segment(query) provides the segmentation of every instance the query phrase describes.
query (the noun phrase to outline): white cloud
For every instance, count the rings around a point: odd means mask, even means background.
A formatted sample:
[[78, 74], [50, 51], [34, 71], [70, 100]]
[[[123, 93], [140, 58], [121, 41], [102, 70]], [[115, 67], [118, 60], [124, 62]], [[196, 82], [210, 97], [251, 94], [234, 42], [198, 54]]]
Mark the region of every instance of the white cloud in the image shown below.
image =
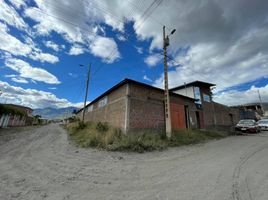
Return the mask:
[[258, 90], [260, 91], [261, 97], [263, 102], [268, 102], [268, 83], [266, 86], [260, 87], [253, 86], [249, 89], [245, 91], [231, 90], [223, 92], [216, 93], [214, 97], [214, 100], [217, 102], [227, 105], [231, 106], [232, 105], [239, 105], [247, 103], [253, 103], [260, 102], [258, 94]]
[[135, 46], [136, 49], [139, 54], [142, 54], [143, 53], [143, 49], [144, 48], [140, 47]]
[[58, 88], [54, 87], [49, 87], [48, 89], [52, 90], [56, 90]]
[[19, 83], [25, 83], [25, 84], [29, 82], [26, 80], [26, 79], [18, 77], [16, 77], [18, 78], [14, 77], [10, 79], [13, 81]]
[[153, 67], [157, 65], [161, 60], [161, 55], [159, 54], [155, 54], [151, 55], [144, 59], [144, 61], [149, 67]]
[[[28, 26], [13, 7], [7, 4], [4, 0], [0, 0], [1, 9], [0, 10], [0, 20], [2, 20], [8, 24], [17, 28], [21, 30], [25, 30], [24, 31], [29, 28], [28, 27]], [[14, 5], [18, 5], [20, 4], [16, 4]]]
[[[34, 20], [37, 24], [33, 27], [36, 33], [37, 34], [42, 36], [49, 35], [53, 31], [59, 34], [70, 43], [74, 45], [69, 52], [70, 55], [78, 55], [83, 53], [86, 51], [86, 47], [90, 48], [92, 54], [98, 57], [102, 58], [102, 62], [111, 63], [120, 58], [120, 54], [118, 51], [117, 45], [114, 39], [98, 35], [98, 34], [105, 35], [105, 30], [99, 25], [95, 25], [105, 22], [116, 30], [123, 30], [124, 24], [114, 20], [114, 16], [106, 15], [102, 8], [107, 7], [106, 2], [103, 2], [102, 7], [99, 2], [91, 1], [83, 1], [79, 3], [71, 1], [61, 1], [57, 2], [58, 6], [57, 7], [53, 6], [54, 2], [53, 0], [44, 1], [40, 0], [35, 0], [38, 7], [30, 7], [25, 10], [25, 15]], [[74, 11], [79, 10], [79, 15], [75, 12], [70, 12], [70, 9]], [[80, 47], [73, 44], [80, 43]], [[123, 5], [127, 3], [119, 3]], [[121, 36], [120, 39], [124, 39]]]
[[117, 36], [118, 40], [123, 41], [127, 41], [127, 37], [121, 34], [117, 34]]
[[38, 108], [44, 108], [48, 107], [61, 108], [76, 105], [63, 98], [59, 98], [55, 95], [49, 92], [42, 91], [34, 89], [24, 89], [20, 87], [13, 86], [5, 82], [0, 81], [0, 87], [2, 91], [3, 92], [2, 97], [6, 99], [8, 103], [12, 103], [19, 104], [33, 108], [33, 109]]
[[[80, 102], [78, 103], [73, 103], [73, 106], [77, 108], [83, 108], [84, 104], [84, 102]], [[90, 103], [90, 101], [88, 101], [87, 100], [86, 105]]]
[[28, 78], [33, 80], [36, 81], [43, 82], [49, 84], [60, 84], [60, 82], [57, 78], [57, 77], [45, 70], [41, 68], [35, 67], [33, 67], [28, 63], [22, 60], [14, 58], [6, 58], [5, 63], [6, 66], [12, 69], [20, 74], [20, 77], [24, 78]]
[[14, 74], [9, 74], [11, 75], [5, 75], [6, 78], [13, 78], [18, 76]]
[[152, 78], [151, 80], [146, 74], [145, 76], [144, 74], [143, 79], [147, 81], [152, 82]]
[[33, 53], [29, 55], [30, 58], [34, 60], [38, 60], [38, 61], [42, 62], [57, 63], [59, 60], [59, 58], [51, 54], [45, 53], [38, 51], [34, 52], [31, 52]]
[[[239, 0], [226, 3], [220, 0], [210, 0], [198, 1], [194, 0], [182, 1], [173, 0], [165, 1], [158, 5], [149, 1], [143, 1], [138, 4], [135, 0], [123, 1], [118, 0], [110, 1], [83, 1], [79, 4], [75, 1], [57, 1], [57, 7], [53, 0], [35, 0], [38, 7], [27, 7], [24, 14], [34, 20], [37, 24], [33, 27], [38, 35], [48, 35], [52, 32], [56, 32], [73, 45], [79, 43], [84, 48], [88, 47], [93, 55], [100, 57], [106, 62], [113, 48], [105, 46], [95, 45], [95, 38], [99, 38], [98, 34], [105, 35], [105, 31], [99, 31], [96, 24], [107, 24], [113, 28], [115, 34], [124, 34], [124, 22], [132, 21], [134, 25], [134, 30], [140, 41], [150, 42], [150, 53], [162, 48], [162, 25], [165, 23], [167, 35], [174, 27], [178, 31], [170, 37], [169, 54], [183, 66], [175, 69], [169, 73], [170, 84], [174, 86], [198, 79], [213, 82], [218, 85], [218, 90], [222, 90], [231, 86], [238, 85], [268, 75], [267, 65], [268, 43], [264, 42], [268, 37], [268, 1], [259, 0], [249, 1]], [[19, 40], [10, 35], [3, 35], [0, 30], [0, 38], [1, 48], [16, 55], [28, 56], [34, 50]], [[154, 85], [160, 86], [163, 79], [163, 74], [155, 81]], [[10, 24], [20, 24], [8, 18]], [[118, 46], [114, 54], [120, 57]], [[149, 59], [148, 63], [152, 65], [156, 63]], [[108, 63], [117, 60], [112, 58]]]
[[19, 9], [26, 6], [26, 1], [28, 0], [13, 0], [15, 1], [11, 0], [10, 1], [10, 3], [16, 7], [18, 9]]
[[113, 39], [105, 37], [99, 36], [95, 38], [95, 40], [90, 45], [90, 49], [92, 54], [98, 57], [102, 58], [103, 62], [110, 63], [111, 63], [120, 58], [120, 54], [118, 50], [117, 45]]
[[46, 62], [55, 63], [59, 61], [58, 57], [55, 56], [47, 53], [43, 53], [40, 49], [36, 47], [35, 43], [33, 42], [31, 38], [27, 37], [25, 37], [25, 43], [22, 42], [15, 37], [9, 34], [8, 31], [8, 27], [0, 22], [0, 40], [1, 46], [0, 44], [0, 49], [16, 56], [22, 56], [26, 57], [43, 62]]
[[1, 23], [0, 24], [0, 44], [1, 42], [0, 49], [9, 52], [14, 55], [17, 55], [26, 56], [31, 53], [32, 49], [31, 47], [21, 42], [21, 41], [9, 34], [8, 33], [8, 29], [6, 25]]
[[71, 55], [79, 55], [84, 53], [85, 51], [85, 50], [82, 46], [75, 44], [75, 45], [70, 48], [72, 49], [70, 49], [68, 54]]
[[58, 52], [61, 48], [62, 47], [52, 41], [45, 41], [44, 43], [46, 47], [53, 49], [53, 50]]

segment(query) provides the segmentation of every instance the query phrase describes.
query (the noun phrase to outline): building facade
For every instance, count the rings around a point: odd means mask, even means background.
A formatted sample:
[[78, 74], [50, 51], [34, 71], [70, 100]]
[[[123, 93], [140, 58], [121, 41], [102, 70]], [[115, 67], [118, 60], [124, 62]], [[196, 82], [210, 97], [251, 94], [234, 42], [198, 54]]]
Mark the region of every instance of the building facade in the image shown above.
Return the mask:
[[32, 115], [33, 110], [31, 108], [18, 105], [10, 104], [0, 104], [0, 127], [12, 127], [21, 126], [32, 125], [33, 118]]
[[[129, 79], [124, 80], [107, 91], [86, 106], [85, 115], [85, 121], [108, 122], [111, 126], [122, 129], [126, 132], [149, 129], [154, 130], [161, 131], [165, 129], [164, 104], [164, 94], [163, 90], [152, 86]], [[230, 126], [237, 121], [235, 111], [225, 106], [212, 102], [212, 99], [209, 85], [205, 85], [204, 87], [199, 87], [199, 92], [190, 85], [188, 89], [186, 85], [187, 94], [182, 91], [177, 87], [170, 90], [171, 126], [172, 125], [172, 130], [190, 128], [211, 128], [216, 126], [214, 125]], [[82, 118], [83, 108], [77, 112], [77, 116], [81, 119]], [[197, 98], [199, 93], [201, 98]]]

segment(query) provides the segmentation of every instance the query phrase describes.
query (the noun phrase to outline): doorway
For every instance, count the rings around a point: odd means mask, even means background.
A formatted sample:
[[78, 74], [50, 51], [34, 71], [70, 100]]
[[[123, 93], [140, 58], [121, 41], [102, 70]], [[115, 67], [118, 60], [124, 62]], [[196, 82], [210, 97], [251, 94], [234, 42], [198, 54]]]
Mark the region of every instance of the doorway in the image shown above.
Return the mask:
[[185, 116], [185, 121], [186, 127], [188, 130], [190, 126], [189, 117], [189, 109], [188, 105], [186, 105], [184, 106]]
[[196, 116], [197, 128], [200, 129], [201, 127], [200, 120], [200, 116], [198, 111], [196, 111]]

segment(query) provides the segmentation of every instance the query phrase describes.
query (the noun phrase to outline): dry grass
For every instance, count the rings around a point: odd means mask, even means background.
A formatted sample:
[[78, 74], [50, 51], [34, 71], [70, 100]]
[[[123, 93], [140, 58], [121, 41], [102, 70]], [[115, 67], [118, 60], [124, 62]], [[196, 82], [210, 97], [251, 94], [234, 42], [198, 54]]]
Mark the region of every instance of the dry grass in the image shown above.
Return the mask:
[[69, 133], [69, 137], [72, 142], [78, 146], [83, 148], [92, 147], [112, 151], [132, 151], [141, 153], [145, 151], [162, 150], [171, 147], [193, 144], [204, 142], [208, 140], [215, 139], [219, 139], [225, 137], [225, 134], [217, 132], [204, 131], [198, 130], [187, 130], [175, 131], [172, 135], [171, 139], [167, 140], [164, 134], [151, 132], [142, 132], [132, 133], [128, 135], [123, 134], [120, 129], [111, 128], [105, 123], [89, 123], [83, 124], [80, 122], [75, 122], [67, 125], [66, 127]]

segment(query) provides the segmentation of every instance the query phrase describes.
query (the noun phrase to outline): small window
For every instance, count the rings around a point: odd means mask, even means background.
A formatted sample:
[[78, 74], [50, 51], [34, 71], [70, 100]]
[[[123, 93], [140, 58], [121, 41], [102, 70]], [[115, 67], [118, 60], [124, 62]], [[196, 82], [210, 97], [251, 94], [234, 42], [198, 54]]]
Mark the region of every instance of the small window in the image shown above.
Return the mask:
[[194, 87], [194, 98], [197, 99], [196, 104], [201, 104], [201, 98], [200, 91], [199, 87]]
[[89, 112], [93, 111], [93, 105], [90, 105], [89, 108], [88, 106], [86, 111]]
[[98, 106], [99, 108], [103, 107], [107, 104], [108, 100], [107, 96], [105, 97], [99, 101]]
[[209, 95], [205, 94], [203, 94], [203, 97], [204, 101], [209, 102], [211, 102], [210, 97]]

